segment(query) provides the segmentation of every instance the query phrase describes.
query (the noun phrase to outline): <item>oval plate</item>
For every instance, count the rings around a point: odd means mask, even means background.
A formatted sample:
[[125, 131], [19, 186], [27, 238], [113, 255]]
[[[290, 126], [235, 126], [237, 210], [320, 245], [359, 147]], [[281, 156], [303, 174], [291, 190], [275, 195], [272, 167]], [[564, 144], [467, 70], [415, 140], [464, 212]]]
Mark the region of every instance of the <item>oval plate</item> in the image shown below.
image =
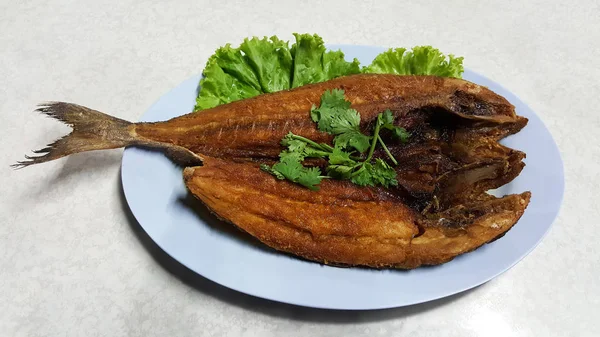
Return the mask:
[[[516, 108], [517, 114], [529, 118], [529, 124], [519, 133], [502, 141], [507, 146], [524, 151], [527, 155], [525, 168], [515, 180], [496, 191], [499, 195], [532, 191], [531, 202], [519, 222], [502, 238], [440, 266], [421, 268], [409, 271], [332, 267], [302, 260], [264, 247], [238, 233], [231, 225], [221, 222], [201, 207], [189, 207], [190, 200], [182, 179], [182, 170], [160, 153], [136, 148], [126, 148], [122, 162], [122, 182], [126, 199], [135, 218], [156, 244], [172, 257], [193, 271], [217, 283], [244, 293], [276, 301], [311, 307], [331, 309], [377, 309], [404, 306], [441, 298], [478, 286], [509, 269], [534, 249], [548, 231], [559, 210], [564, 190], [563, 166], [558, 149], [551, 135], [537, 115], [514, 95], [494, 82], [474, 72], [465, 70], [464, 79], [486, 86], [509, 100]], [[200, 74], [184, 82], [163, 96], [145, 112], [140, 121], [161, 121], [193, 111]], [[347, 59], [358, 58], [362, 64], [369, 64], [376, 55], [386, 49], [381, 47], [336, 45], [329, 49], [342, 49]]]

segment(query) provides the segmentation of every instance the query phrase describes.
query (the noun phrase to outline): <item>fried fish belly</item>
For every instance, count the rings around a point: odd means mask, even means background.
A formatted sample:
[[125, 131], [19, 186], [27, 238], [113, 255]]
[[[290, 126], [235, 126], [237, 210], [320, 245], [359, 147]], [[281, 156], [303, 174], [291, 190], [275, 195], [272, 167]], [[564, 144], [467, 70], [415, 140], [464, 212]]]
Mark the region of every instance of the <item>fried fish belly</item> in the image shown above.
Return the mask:
[[425, 265], [434, 265], [447, 262], [459, 255], [473, 250], [505, 234], [521, 217], [529, 201], [530, 192], [497, 198], [490, 195], [483, 196], [466, 204], [456, 205], [441, 212], [424, 215], [409, 207], [397, 196], [382, 188], [359, 187], [347, 182], [324, 181], [316, 192], [285, 181], [279, 181], [257, 169], [257, 164], [205, 157], [204, 166], [189, 167], [184, 170], [184, 177], [187, 188], [220, 218], [235, 225], [272, 248], [321, 263], [339, 265], [410, 269]]

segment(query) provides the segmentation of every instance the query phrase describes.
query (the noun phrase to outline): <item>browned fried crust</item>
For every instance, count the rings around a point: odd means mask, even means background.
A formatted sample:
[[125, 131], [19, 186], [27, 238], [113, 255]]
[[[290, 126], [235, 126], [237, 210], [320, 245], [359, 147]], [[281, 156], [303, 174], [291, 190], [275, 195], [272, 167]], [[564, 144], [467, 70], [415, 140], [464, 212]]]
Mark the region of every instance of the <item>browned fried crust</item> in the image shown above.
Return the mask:
[[285, 181], [279, 181], [259, 170], [256, 164], [205, 158], [205, 166], [185, 168], [184, 179], [189, 190], [221, 218], [236, 225], [272, 248], [294, 254], [317, 262], [376, 267], [414, 268], [423, 265], [433, 265], [447, 262], [456, 256], [470, 251], [504, 234], [517, 222], [529, 202], [530, 194], [512, 195], [499, 199], [476, 201], [466, 207], [477, 215], [468, 226], [457, 228], [443, 227], [443, 213], [428, 220], [382, 190], [374, 188], [359, 188], [343, 182], [322, 181], [320, 191], [314, 192]]
[[349, 76], [279, 92], [262, 95], [175, 118], [166, 122], [137, 124], [131, 127], [136, 136], [150, 140], [177, 145], [199, 154], [222, 158], [249, 158], [276, 157], [280, 151], [279, 140], [289, 132], [304, 136], [319, 142], [329, 142], [332, 136], [318, 131], [308, 115], [312, 105], [318, 105], [324, 90], [343, 89], [347, 98], [361, 115], [361, 124], [366, 125], [385, 109], [390, 109], [396, 117], [401, 117], [420, 109], [437, 109], [450, 112], [464, 118], [485, 122], [512, 124], [520, 120], [514, 113], [514, 107], [505, 99], [486, 88], [464, 80], [431, 76], [407, 76], [365, 74]]

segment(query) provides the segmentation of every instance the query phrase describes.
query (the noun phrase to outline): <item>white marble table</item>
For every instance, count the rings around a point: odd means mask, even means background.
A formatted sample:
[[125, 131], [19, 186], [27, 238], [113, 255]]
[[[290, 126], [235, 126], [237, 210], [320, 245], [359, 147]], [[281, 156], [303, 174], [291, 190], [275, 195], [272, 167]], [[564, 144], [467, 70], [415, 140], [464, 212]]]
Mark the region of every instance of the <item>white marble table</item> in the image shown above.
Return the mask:
[[[3, 1], [0, 5], [0, 137], [0, 336], [395, 336], [600, 336], [600, 236], [596, 229], [600, 224], [600, 6], [597, 0], [569, 3], [558, 1], [461, 1], [449, 6], [440, 1], [424, 1], [411, 5], [398, 1], [312, 1], [304, 7], [285, 1], [95, 1]], [[317, 32], [329, 43], [405, 46], [430, 43], [444, 51], [464, 56], [466, 66], [503, 84], [539, 113], [559, 144], [565, 165], [567, 188], [562, 210], [550, 233], [534, 251], [511, 270], [484, 285], [460, 295], [412, 307], [370, 312], [335, 312], [314, 310], [264, 301], [217, 286], [166, 259], [130, 219], [120, 190], [119, 169], [121, 150], [80, 155], [15, 172], [7, 167], [25, 153], [63, 134], [67, 128], [30, 112], [42, 100], [60, 100], [77, 102], [135, 121], [160, 95], [202, 69], [207, 58], [216, 47], [254, 35], [273, 35], [290, 38], [292, 32]]]

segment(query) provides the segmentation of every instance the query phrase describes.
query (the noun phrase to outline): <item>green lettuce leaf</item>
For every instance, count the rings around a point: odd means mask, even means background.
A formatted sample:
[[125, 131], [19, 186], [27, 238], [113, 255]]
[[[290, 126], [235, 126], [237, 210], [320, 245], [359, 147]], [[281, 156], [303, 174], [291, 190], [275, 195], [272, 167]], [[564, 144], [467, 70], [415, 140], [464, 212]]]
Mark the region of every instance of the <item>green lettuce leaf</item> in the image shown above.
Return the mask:
[[296, 41], [290, 48], [288, 42], [280, 40], [275, 36], [270, 37], [245, 39], [238, 48], [233, 48], [228, 44], [218, 49], [209, 59], [203, 72], [203, 77], [200, 82], [200, 90], [196, 102], [195, 110], [207, 109], [222, 104], [267, 93], [285, 90], [307, 84], [320, 82], [341, 76], [360, 73], [359, 61], [355, 59], [351, 62], [345, 61], [342, 51], [326, 51], [322, 38], [317, 35], [301, 34], [295, 34]]
[[252, 67], [260, 83], [260, 90], [265, 93], [269, 93], [289, 89], [290, 87], [290, 75], [292, 67], [292, 58], [288, 44], [274, 36], [269, 39], [265, 37], [261, 40], [255, 37], [251, 39], [245, 39], [239, 48], [245, 55], [244, 61]]
[[203, 72], [204, 76], [200, 82], [201, 89], [196, 101], [195, 110], [208, 109], [223, 104], [242, 99], [256, 96], [262, 93], [255, 86], [244, 82], [240, 77], [230, 74], [218, 64], [219, 57], [211, 57], [208, 62]]
[[356, 74], [360, 72], [359, 62], [356, 58], [351, 62], [345, 61], [344, 54], [340, 51], [331, 51], [327, 52], [322, 38], [318, 35], [300, 34], [295, 33], [296, 42], [291, 49], [291, 53], [294, 59], [294, 65], [292, 77], [292, 88], [298, 87], [308, 84], [321, 82], [345, 75]]
[[380, 73], [404, 75], [434, 75], [444, 77], [450, 77], [461, 78], [464, 69], [462, 63], [464, 57], [456, 57], [451, 54], [447, 57], [437, 49], [430, 46], [418, 46], [409, 51], [403, 48], [390, 49], [378, 55], [369, 66], [362, 68], [362, 73]]
[[229, 43], [223, 47], [219, 48], [211, 58], [223, 71], [240, 81], [255, 88], [255, 89], [260, 90], [261, 86], [254, 70], [246, 60], [245, 57], [239, 49], [233, 49]]
[[360, 64], [358, 59], [354, 58], [352, 62], [345, 61], [344, 54], [339, 50], [337, 51], [330, 51], [323, 54], [323, 70], [325, 74], [326, 80], [332, 79], [337, 77], [360, 73]]
[[370, 65], [361, 69], [357, 58], [350, 62], [346, 61], [341, 51], [327, 51], [322, 38], [315, 34], [294, 34], [296, 42], [290, 47], [288, 42], [280, 40], [275, 36], [270, 37], [245, 39], [237, 49], [228, 44], [218, 49], [207, 61], [200, 84], [200, 90], [196, 100], [195, 110], [201, 110], [266, 93], [274, 92], [329, 80], [337, 77], [360, 73], [386, 73], [404, 75], [432, 75], [460, 78], [464, 70], [462, 64], [463, 58], [450, 55], [446, 56], [432, 46], [418, 46], [410, 50], [402, 48], [390, 49], [378, 55]]

